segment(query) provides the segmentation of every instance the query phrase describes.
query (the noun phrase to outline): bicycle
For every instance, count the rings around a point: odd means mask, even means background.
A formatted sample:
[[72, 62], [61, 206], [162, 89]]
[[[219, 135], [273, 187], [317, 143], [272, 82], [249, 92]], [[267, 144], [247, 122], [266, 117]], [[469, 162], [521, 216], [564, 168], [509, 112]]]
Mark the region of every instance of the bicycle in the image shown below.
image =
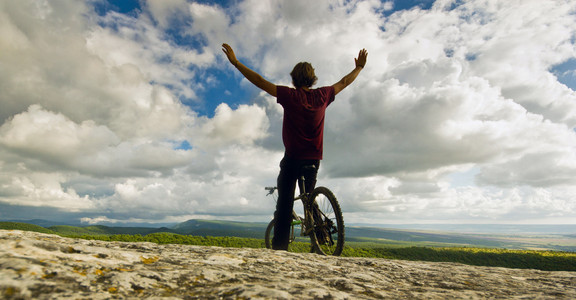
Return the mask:
[[[342, 252], [344, 244], [345, 235], [343, 218], [341, 210], [336, 198], [332, 192], [326, 187], [317, 187], [308, 194], [305, 189], [305, 178], [302, 174], [300, 178], [302, 185], [302, 193], [298, 196], [293, 201], [302, 200], [304, 217], [299, 216], [294, 209], [292, 212], [292, 222], [289, 243], [292, 244], [297, 240], [304, 241], [308, 239], [297, 238], [298, 236], [302, 237], [309, 236], [311, 244], [310, 251], [323, 255], [328, 255], [339, 256]], [[272, 244], [273, 231], [275, 224], [275, 218], [268, 225], [265, 234], [265, 243], [267, 248], [272, 249]], [[278, 187], [264, 187], [268, 192], [267, 196], [274, 194]], [[295, 229], [300, 228], [300, 233], [295, 235]], [[307, 166], [302, 169], [310, 168], [314, 168], [314, 166]]]

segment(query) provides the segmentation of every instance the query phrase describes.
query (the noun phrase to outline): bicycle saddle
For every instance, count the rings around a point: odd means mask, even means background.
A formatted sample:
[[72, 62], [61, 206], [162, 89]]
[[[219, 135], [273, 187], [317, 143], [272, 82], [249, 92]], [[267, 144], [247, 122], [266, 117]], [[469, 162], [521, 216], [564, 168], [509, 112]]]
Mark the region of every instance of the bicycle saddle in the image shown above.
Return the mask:
[[312, 165], [306, 165], [302, 166], [302, 171], [305, 172], [316, 170], [317, 168], [315, 164], [310, 164]]
[[300, 175], [306, 178], [308, 178], [317, 172], [317, 166], [313, 164], [309, 165], [305, 165], [301, 167], [300, 171]]

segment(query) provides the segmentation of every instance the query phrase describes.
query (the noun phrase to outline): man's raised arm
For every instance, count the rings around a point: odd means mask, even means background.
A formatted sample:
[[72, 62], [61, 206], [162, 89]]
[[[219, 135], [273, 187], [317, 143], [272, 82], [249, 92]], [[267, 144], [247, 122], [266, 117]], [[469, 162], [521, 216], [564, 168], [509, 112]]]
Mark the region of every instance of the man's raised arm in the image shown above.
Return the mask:
[[366, 49], [363, 49], [359, 51], [358, 58], [355, 58], [355, 68], [350, 73], [345, 76], [338, 82], [333, 85], [336, 95], [340, 92], [354, 81], [364, 67], [366, 63], [368, 53]]
[[223, 52], [225, 53], [231, 64], [235, 66], [244, 76], [248, 80], [259, 88], [265, 91], [269, 94], [275, 97], [277, 96], [276, 85], [266, 80], [260, 75], [254, 71], [250, 69], [238, 61], [232, 48], [227, 44], [223, 44], [222, 47]]

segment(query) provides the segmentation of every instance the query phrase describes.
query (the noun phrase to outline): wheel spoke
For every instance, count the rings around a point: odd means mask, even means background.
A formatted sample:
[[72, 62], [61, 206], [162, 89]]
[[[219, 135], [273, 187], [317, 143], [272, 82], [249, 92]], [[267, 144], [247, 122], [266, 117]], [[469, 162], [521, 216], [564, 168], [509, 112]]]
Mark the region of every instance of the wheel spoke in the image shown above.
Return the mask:
[[311, 205], [312, 215], [314, 226], [314, 230], [311, 235], [312, 242], [320, 254], [333, 255], [340, 255], [343, 249], [344, 237], [344, 228], [342, 215], [338, 204], [334, 195], [326, 188], [322, 187], [315, 189], [311, 195], [313, 201]]

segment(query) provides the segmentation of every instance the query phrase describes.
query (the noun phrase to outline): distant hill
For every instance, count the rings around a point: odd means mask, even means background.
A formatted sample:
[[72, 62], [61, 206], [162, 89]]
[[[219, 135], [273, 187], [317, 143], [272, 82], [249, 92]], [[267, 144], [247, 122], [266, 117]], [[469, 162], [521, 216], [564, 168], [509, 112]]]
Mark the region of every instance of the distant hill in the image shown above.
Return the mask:
[[[359, 242], [381, 244], [394, 244], [404, 246], [408, 245], [437, 247], [444, 246], [461, 246], [516, 249], [544, 249], [566, 251], [576, 251], [576, 240], [573, 235], [547, 234], [536, 235], [532, 234], [521, 235], [523, 234], [506, 235], [492, 234], [462, 233], [451, 231], [437, 231], [417, 229], [399, 229], [357, 226], [346, 226], [345, 231], [347, 242]], [[255, 238], [263, 238], [267, 223], [253, 222], [242, 222], [207, 220], [189, 220], [176, 225], [171, 228], [178, 233], [187, 235], [210, 236], [229, 236]]]
[[40, 219], [20, 220], [10, 219], [8, 220], [0, 220], [1, 221], [7, 222], [22, 223], [32, 224], [47, 228], [51, 226], [59, 225], [80, 226], [80, 224], [74, 224], [59, 222], [52, 221]]
[[346, 238], [350, 241], [356, 240], [360, 241], [366, 238], [379, 239], [384, 239], [396, 241], [413, 242], [428, 242], [463, 245], [478, 245], [490, 247], [502, 247], [504, 243], [481, 235], [464, 234], [449, 232], [438, 232], [419, 230], [397, 229], [392, 229], [369, 227], [346, 227]]
[[161, 232], [173, 233], [185, 235], [206, 236], [229, 236], [255, 238], [263, 238], [267, 223], [256, 223], [225, 221], [207, 220], [191, 220], [177, 224], [171, 228], [165, 227], [156, 228], [146, 227], [128, 227], [97, 225], [83, 226], [61, 225], [54, 225], [55, 222], [40, 220], [31, 220], [38, 224], [46, 224], [46, 227], [22, 222], [0, 222], [0, 229], [14, 229], [50, 233], [56, 233], [66, 235], [105, 235], [124, 234], [133, 235], [137, 234], [144, 235]]
[[[30, 219], [26, 220], [20, 219], [0, 219], [0, 222], [12, 222], [33, 224], [47, 228], [52, 226], [63, 225], [82, 227], [89, 226], [82, 223], [67, 222], [55, 221], [40, 219]], [[133, 227], [156, 228], [163, 227], [170, 228], [179, 223], [158, 223], [136, 222], [132, 222], [128, 223], [122, 223], [122, 226], [117, 227]], [[112, 225], [103, 225], [105, 226], [110, 226]], [[98, 225], [102, 225], [104, 224], [96, 224]]]
[[175, 233], [179, 233], [172, 229], [164, 227], [159, 228], [137, 227], [112, 227], [101, 225], [96, 225], [81, 227], [75, 226], [59, 225], [49, 227], [49, 229], [61, 234], [70, 235], [102, 235], [123, 234], [136, 235], [134, 234], [146, 235], [151, 233], [164, 232]]
[[[512, 235], [495, 234], [462, 233], [450, 231], [435, 231], [419, 229], [396, 229], [375, 227], [353, 226], [346, 226], [346, 243], [362, 243], [366, 245], [371, 244], [376, 247], [384, 245], [436, 247], [457, 246], [516, 249], [576, 251], [576, 239], [574, 234], [516, 234]], [[153, 233], [164, 232], [184, 235], [203, 236], [252, 238], [263, 239], [267, 223], [261, 222], [243, 222], [208, 220], [196, 220], [192, 219], [169, 227], [113, 227], [101, 225], [82, 226], [60, 225], [52, 225], [46, 228], [41, 226], [19, 222], [0, 222], [0, 229], [15, 229], [69, 235], [114, 235], [119, 234], [134, 235], [138, 234], [143, 236]], [[38, 223], [42, 223], [42, 220], [33, 220]], [[46, 224], [53, 224], [53, 222], [46, 222]]]
[[17, 222], [0, 222], [0, 229], [13, 230], [17, 230], [30, 231], [43, 233], [54, 234], [57, 233], [51, 230], [37, 225], [25, 223]]
[[192, 219], [178, 224], [171, 228], [176, 232], [182, 234], [190, 235], [213, 236], [230, 236], [254, 238], [263, 238], [268, 223], [250, 222], [219, 221], [215, 220], [196, 220]]

